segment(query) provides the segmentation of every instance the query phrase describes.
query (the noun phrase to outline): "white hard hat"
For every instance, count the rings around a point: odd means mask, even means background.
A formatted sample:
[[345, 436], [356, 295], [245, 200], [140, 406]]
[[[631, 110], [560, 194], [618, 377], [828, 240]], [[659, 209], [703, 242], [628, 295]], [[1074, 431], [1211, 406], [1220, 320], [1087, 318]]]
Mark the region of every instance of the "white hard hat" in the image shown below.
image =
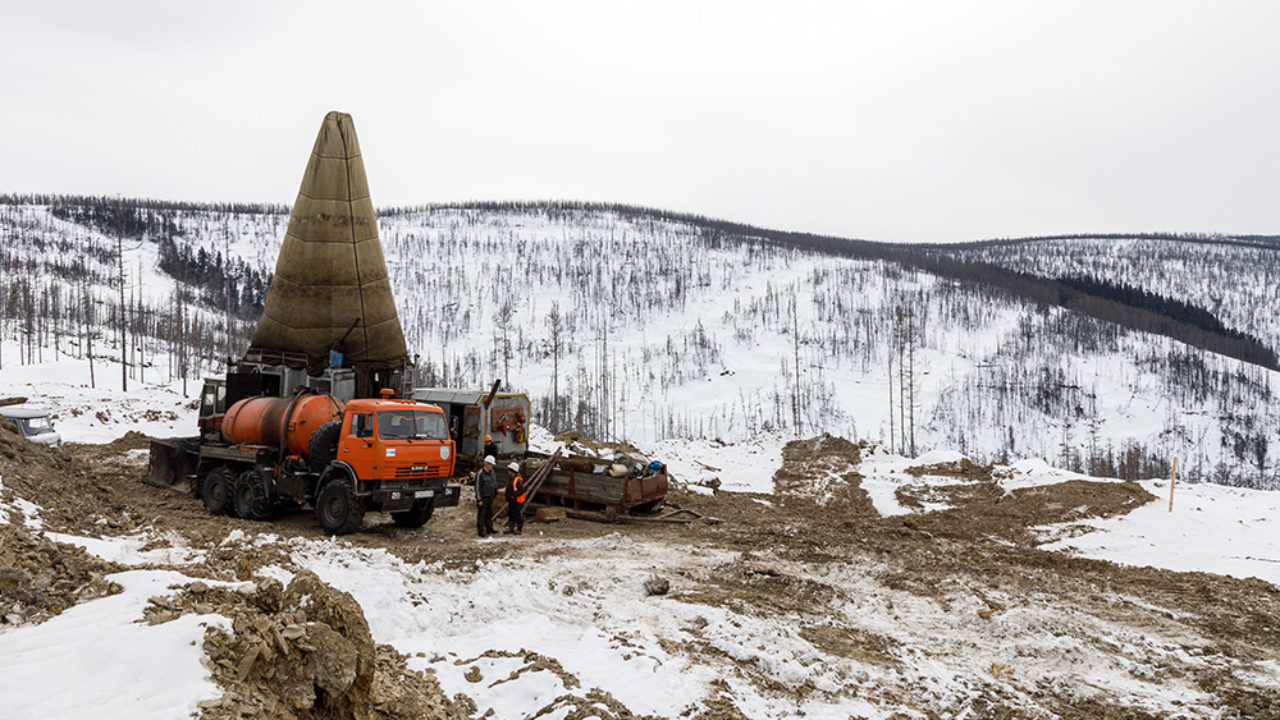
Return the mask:
[[514, 472], [519, 472], [519, 465], [515, 462], [513, 462], [508, 465], [508, 469]]
[[492, 455], [488, 455], [484, 457], [483, 463], [487, 465], [495, 465], [495, 459]]

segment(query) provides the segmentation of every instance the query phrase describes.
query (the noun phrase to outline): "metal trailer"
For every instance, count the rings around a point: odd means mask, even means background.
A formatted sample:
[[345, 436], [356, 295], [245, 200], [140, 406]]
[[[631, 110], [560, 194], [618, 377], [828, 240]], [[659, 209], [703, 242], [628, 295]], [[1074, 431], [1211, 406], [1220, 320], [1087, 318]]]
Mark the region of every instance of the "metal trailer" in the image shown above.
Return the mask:
[[[491, 435], [497, 448], [499, 483], [505, 479], [507, 462], [514, 460], [521, 464], [524, 477], [528, 478], [549, 459], [546, 454], [529, 451], [527, 434], [531, 405], [527, 395], [519, 393], [497, 393], [497, 383], [490, 391], [446, 388], [417, 388], [412, 391], [412, 399], [438, 406], [446, 413], [458, 452], [458, 464], [454, 472], [459, 476], [481, 466], [485, 434]], [[619, 477], [609, 474], [613, 461], [581, 457], [557, 459], [550, 473], [532, 497], [533, 502], [566, 507], [571, 510], [600, 511], [610, 518], [633, 510], [644, 512], [655, 510], [663, 504], [668, 490], [668, 478], [665, 465], [655, 470], [633, 458], [627, 458], [627, 472]]]
[[408, 395], [411, 399], [441, 407], [448, 419], [451, 436], [458, 450], [458, 465], [455, 472], [458, 476], [480, 467], [484, 454], [484, 437], [491, 434], [499, 458], [523, 459], [528, 451], [528, 433], [531, 405], [528, 396], [522, 393], [497, 393], [496, 385], [491, 391], [444, 388], [416, 388]]
[[[560, 458], [538, 489], [532, 500], [543, 504], [564, 507], [572, 510], [601, 511], [608, 520], [630, 511], [651, 512], [661, 507], [667, 494], [669, 481], [665, 465], [652, 470], [649, 465], [629, 467], [627, 472], [619, 477], [610, 473], [613, 462], [592, 458]], [[529, 453], [523, 465], [526, 476], [530, 469], [539, 467], [549, 459], [545, 454]]]

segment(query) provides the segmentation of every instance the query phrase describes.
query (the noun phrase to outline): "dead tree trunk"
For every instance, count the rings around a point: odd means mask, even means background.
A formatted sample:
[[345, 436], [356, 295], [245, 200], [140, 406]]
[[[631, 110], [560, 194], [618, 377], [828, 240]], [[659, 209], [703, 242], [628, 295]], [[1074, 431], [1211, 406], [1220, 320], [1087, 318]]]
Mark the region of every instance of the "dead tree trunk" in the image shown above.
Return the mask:
[[116, 207], [119, 299], [119, 329], [120, 357], [122, 377], [122, 391], [127, 392], [128, 366], [126, 328], [125, 280], [123, 260], [122, 227], [121, 205], [118, 199]]

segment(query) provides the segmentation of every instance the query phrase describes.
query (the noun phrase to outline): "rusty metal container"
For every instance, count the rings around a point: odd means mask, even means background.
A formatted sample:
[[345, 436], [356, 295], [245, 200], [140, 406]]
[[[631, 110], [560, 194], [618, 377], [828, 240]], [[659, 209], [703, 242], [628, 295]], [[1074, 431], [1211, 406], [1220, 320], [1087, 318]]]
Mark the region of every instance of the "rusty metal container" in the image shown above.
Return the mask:
[[311, 435], [324, 423], [341, 419], [344, 405], [341, 401], [329, 395], [303, 395], [296, 398], [261, 397], [247, 398], [236, 403], [227, 410], [221, 428], [222, 437], [227, 443], [256, 445], [277, 446], [281, 444], [282, 435], [286, 436], [288, 453], [305, 456]]

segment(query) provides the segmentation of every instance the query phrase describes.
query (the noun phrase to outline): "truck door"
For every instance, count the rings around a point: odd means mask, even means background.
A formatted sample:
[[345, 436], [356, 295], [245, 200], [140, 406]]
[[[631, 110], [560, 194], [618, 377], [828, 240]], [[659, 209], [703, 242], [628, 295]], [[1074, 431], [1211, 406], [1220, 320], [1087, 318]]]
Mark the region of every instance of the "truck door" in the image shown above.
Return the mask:
[[475, 406], [469, 406], [464, 409], [463, 424], [461, 435], [460, 454], [465, 457], [478, 457], [482, 448], [482, 437], [480, 431], [480, 408]]
[[362, 479], [377, 478], [383, 464], [380, 445], [376, 442], [374, 431], [374, 419], [372, 413], [352, 414], [348, 436], [340, 444], [339, 458], [354, 468], [358, 477]]

